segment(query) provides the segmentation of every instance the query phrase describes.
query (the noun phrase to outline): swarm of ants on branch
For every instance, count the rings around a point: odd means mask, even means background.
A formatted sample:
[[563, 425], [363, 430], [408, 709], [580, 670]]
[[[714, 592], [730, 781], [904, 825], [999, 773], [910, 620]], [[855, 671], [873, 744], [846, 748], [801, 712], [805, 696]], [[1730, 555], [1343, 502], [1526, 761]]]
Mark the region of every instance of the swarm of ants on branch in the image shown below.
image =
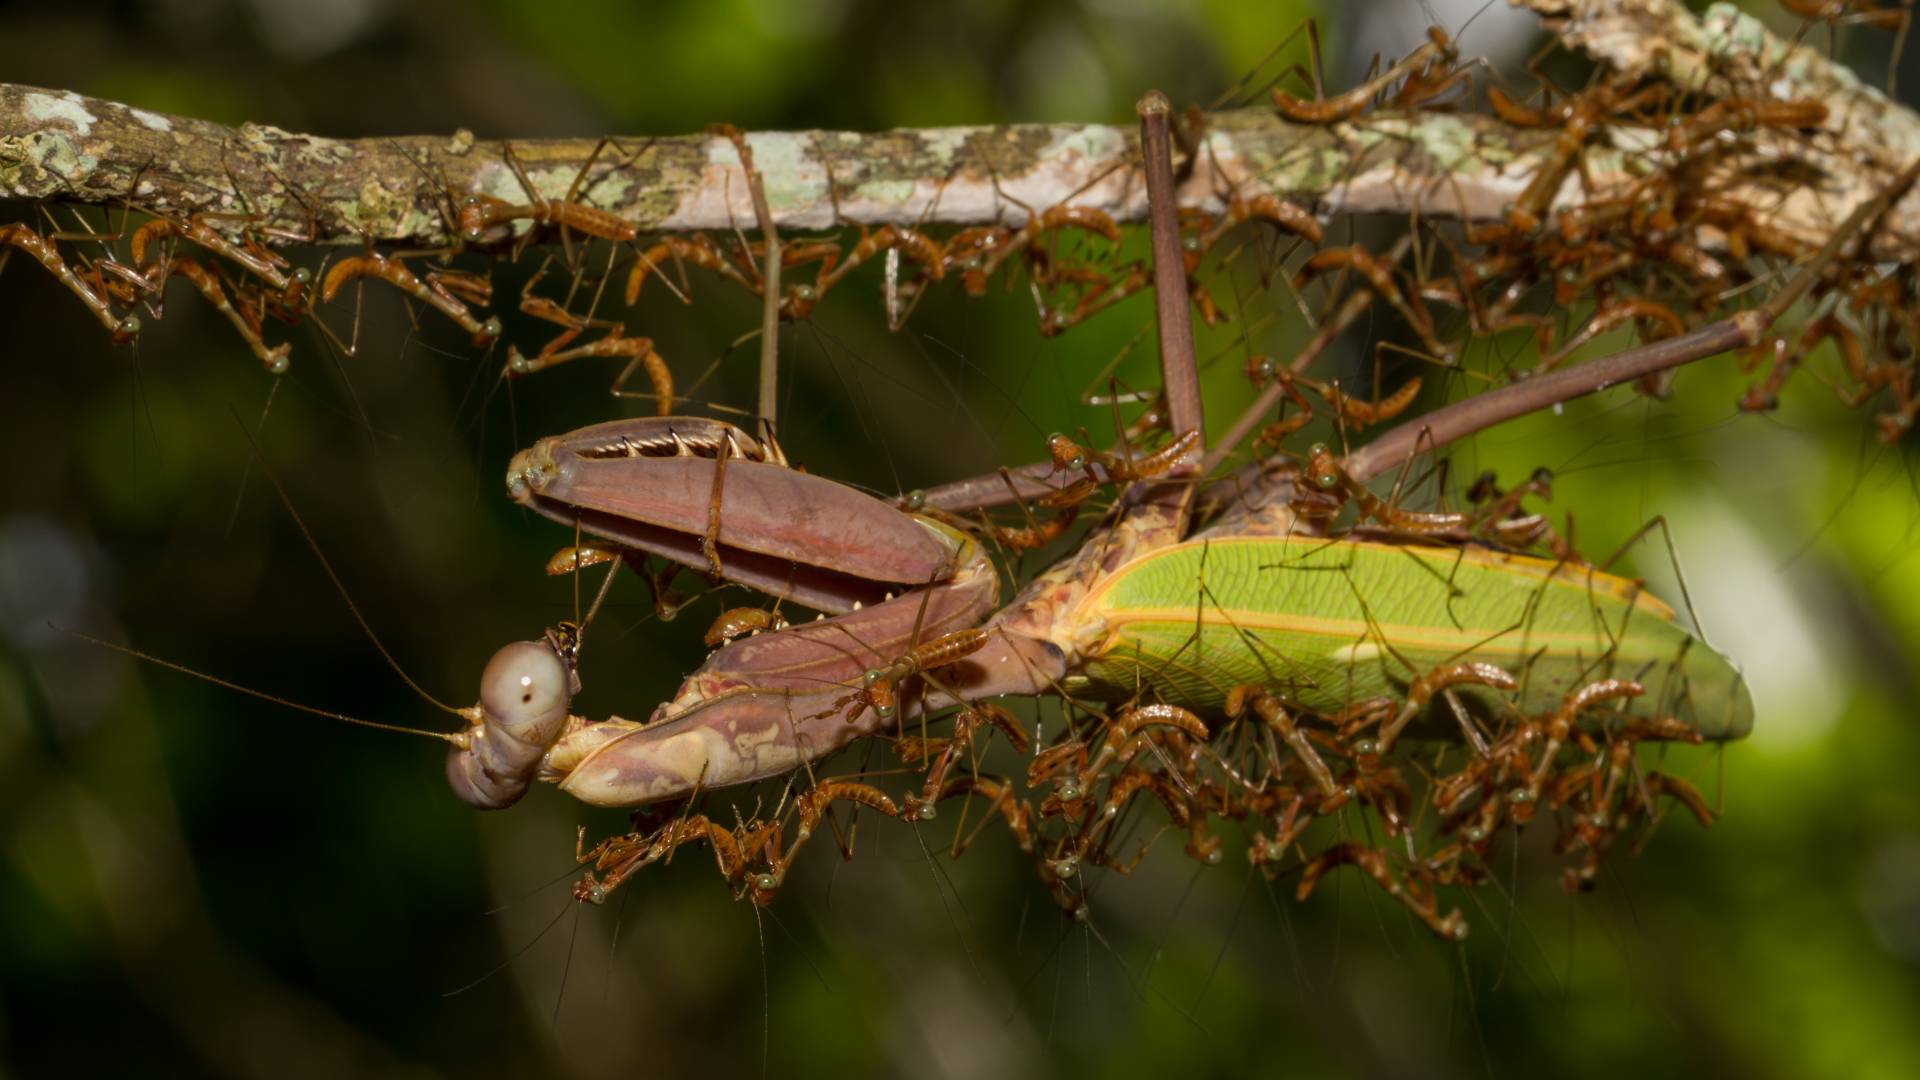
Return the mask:
[[[1605, 854], [1620, 840], [1640, 843], [1675, 803], [1706, 825], [1715, 815], [1691, 783], [1643, 766], [1642, 745], [1702, 741], [1692, 727], [1609, 710], [1645, 691], [1632, 679], [1603, 679], [1573, 689], [1553, 712], [1523, 713], [1506, 671], [1470, 661], [1428, 671], [1397, 696], [1359, 700], [1323, 715], [1255, 686], [1235, 688], [1218, 717], [1147, 699], [1107, 708], [1071, 702], [1066, 728], [1045, 739], [990, 702], [960, 706], [944, 734], [898, 732], [891, 751], [918, 779], [889, 792], [863, 778], [791, 784], [770, 812], [721, 822], [691, 805], [637, 814], [634, 832], [577, 852], [591, 868], [576, 894], [593, 901], [687, 843], [706, 844], [735, 895], [764, 905], [779, 890], [798, 852], [825, 827], [846, 842], [845, 807], [925, 825], [952, 816], [954, 855], [999, 820], [1063, 910], [1086, 914], [1089, 870], [1131, 871], [1161, 832], [1175, 831], [1195, 860], [1218, 863], [1228, 827], [1244, 833], [1246, 855], [1263, 874], [1290, 877], [1304, 898], [1329, 871], [1351, 864], [1442, 938], [1462, 939], [1468, 925], [1440, 892], [1485, 883], [1501, 835], [1550, 817], [1568, 890], [1592, 888]], [[1756, 147], [1790, 160], [1795, 145], [1837, 141], [1825, 104], [1734, 86], [1711, 94], [1636, 75], [1601, 76], [1577, 93], [1543, 87], [1527, 101], [1491, 86], [1486, 97], [1501, 122], [1540, 134], [1546, 153], [1509, 206], [1456, 228], [1422, 223], [1388, 250], [1329, 244], [1320, 220], [1279, 195], [1218, 192], [1224, 210], [1181, 212], [1184, 267], [1193, 310], [1209, 325], [1229, 318], [1208, 287], [1208, 267], [1259, 246], [1263, 273], [1318, 301], [1317, 331], [1292, 359], [1250, 358], [1259, 447], [1276, 448], [1324, 407], [1348, 433], [1392, 419], [1416, 401], [1420, 378], [1366, 398], [1307, 373], [1332, 342], [1376, 303], [1390, 310], [1438, 368], [1457, 367], [1465, 341], [1516, 332], [1534, 342], [1537, 362], [1504, 372], [1513, 381], [1545, 374], [1603, 335], [1630, 325], [1645, 342], [1681, 337], [1730, 317], [1818, 247], [1757, 213], [1753, 189], [1789, 188], [1792, 176], [1751, 172]], [[453, 191], [441, 210], [466, 254], [517, 259], [533, 239], [561, 239], [572, 283], [557, 297], [540, 291], [550, 260], [525, 285], [518, 310], [561, 329], [533, 350], [506, 347], [502, 375], [519, 377], [582, 358], [624, 359], [614, 390], [643, 370], [663, 416], [676, 402], [672, 370], [647, 337], [630, 336], [618, 304], [635, 305], [651, 279], [690, 300], [698, 271], [776, 306], [780, 320], [803, 320], [859, 266], [880, 259], [888, 325], [898, 329], [930, 290], [951, 280], [974, 298], [1024, 275], [1044, 336], [1063, 332], [1147, 287], [1153, 277], [1106, 212], [1068, 202], [1027, 211], [1024, 223], [977, 225], [943, 234], [899, 224], [778, 244], [698, 232], [642, 238], [632, 222], [575, 200], [542, 198], [521, 172], [528, 203]], [[501, 343], [490, 273], [373, 251], [297, 268], [275, 249], [301, 237], [262, 230], [244, 216], [148, 219], [115, 244], [19, 224], [0, 226], [0, 252], [26, 251], [78, 298], [117, 342], [133, 341], [177, 274], [224, 315], [269, 372], [287, 370], [289, 346], [266, 342], [267, 319], [299, 325], [363, 278], [381, 280], [453, 323], [481, 348]], [[1920, 414], [1914, 378], [1920, 331], [1914, 267], [1832, 254], [1801, 327], [1744, 343], [1742, 364], [1757, 375], [1739, 407], [1773, 409], [1788, 379], [1830, 341], [1833, 390], [1851, 407], [1876, 402], [1879, 436], [1896, 442]], [[1275, 89], [1273, 107], [1295, 124], [1364, 125], [1372, 116], [1456, 108], [1472, 85], [1453, 43], [1437, 29], [1419, 49], [1347, 93], [1313, 100]], [[1104, 454], [1062, 437], [1049, 445], [1053, 469], [1085, 477], [1042, 499], [1050, 519], [972, 523], [1010, 551], [1058, 540], [1097, 488], [1142, 480], [1186, 450], [1175, 440], [1154, 455]], [[1478, 485], [1475, 511], [1448, 522], [1494, 544], [1579, 560], [1521, 500], [1547, 494], [1544, 476], [1509, 493]], [[1338, 492], [1382, 528], [1420, 533], [1418, 521], [1354, 484]], [[1589, 153], [1636, 131], [1621, 181], [1595, 182]], [[1429, 712], [1459, 729], [1456, 741], [1421, 745], [1400, 735]], [[953, 656], [911, 655], [881, 681], [889, 688], [935, 670]], [[1189, 113], [1183, 131], [1190, 162], [1204, 141], [1205, 115]], [[1455, 691], [1468, 685], [1505, 708], [1469, 710]], [[575, 238], [604, 246], [604, 270], [573, 254]], [[1287, 244], [1226, 244], [1253, 225]], [[1664, 396], [1667, 375], [1654, 375], [1641, 388]], [[785, 283], [768, 300], [771, 261]], [[1309, 484], [1300, 511], [1316, 512]], [[1303, 473], [1325, 474], [1310, 454]]]
[[[1207, 268], [1255, 249], [1263, 279], [1279, 278], [1290, 261], [1295, 292], [1322, 281], [1317, 335], [1291, 362], [1250, 370], [1302, 405], [1310, 393], [1355, 426], [1387, 420], [1417, 397], [1417, 379], [1369, 402], [1305, 375], [1324, 347], [1375, 303], [1390, 309], [1434, 365], [1457, 366], [1465, 342], [1517, 331], [1532, 338], [1538, 361], [1504, 372], [1514, 380], [1551, 369], [1606, 333], [1631, 325], [1643, 341], [1677, 337], [1736, 312], [1753, 292], [1818, 246], [1755, 209], [1801, 183], [1787, 166], [1760, 174], [1755, 156], [1792, 162], [1798, 148], [1847, 149], [1826, 104], [1735, 84], [1690, 91], [1642, 74], [1617, 74], [1565, 93], [1545, 81], [1528, 102], [1493, 85], [1484, 94], [1495, 116], [1518, 131], [1538, 131], [1545, 153], [1517, 196], [1497, 214], [1451, 228], [1416, 222], [1412, 241], [1379, 252], [1360, 245], [1329, 245], [1315, 215], [1284, 196], [1227, 189], [1215, 193], [1222, 212], [1184, 208], [1181, 219], [1189, 292], [1203, 323], [1230, 320], [1209, 289]], [[673, 369], [648, 337], [630, 336], [621, 303], [631, 309], [653, 278], [689, 303], [701, 275], [766, 299], [767, 244], [739, 232], [642, 235], [632, 222], [579, 201], [580, 182], [564, 200], [543, 197], [507, 148], [502, 157], [527, 192], [527, 203], [449, 190], [437, 209], [455, 243], [425, 269], [419, 256], [373, 250], [298, 268], [276, 249], [304, 238], [236, 212], [160, 217], [112, 234], [0, 225], [0, 258], [17, 248], [37, 260], [86, 306], [117, 344], [135, 340], [145, 319], [162, 316], [167, 284], [178, 275], [225, 317], [269, 372], [287, 370], [290, 346], [267, 342], [266, 322], [313, 323], [340, 343], [319, 312], [364, 278], [384, 282], [458, 327], [479, 348], [499, 347], [506, 327], [485, 309], [494, 300], [490, 265], [523, 256], [533, 240], [559, 240], [566, 249], [567, 287], [548, 296], [550, 254], [522, 289], [517, 310], [560, 331], [532, 348], [506, 344], [502, 374], [515, 378], [583, 358], [624, 359], [614, 392], [643, 371], [662, 416], [676, 405]], [[1106, 211], [1068, 201], [1008, 213], [1021, 223], [978, 225], [945, 233], [899, 224], [781, 242], [778, 318], [802, 321], [857, 269], [878, 258], [884, 265], [883, 298], [890, 328], [899, 328], [930, 289], [952, 280], [973, 298], [1024, 275], [1042, 335], [1060, 334], [1148, 287], [1150, 269]], [[1836, 258], [1820, 291], [1817, 315], [1798, 330], [1750, 345], [1742, 362], [1759, 376], [1739, 401], [1743, 410], [1773, 409], [1787, 380], [1827, 341], [1839, 368], [1824, 379], [1849, 406], [1878, 401], [1881, 438], [1895, 442], [1920, 413], [1914, 382], [1913, 267]], [[1445, 32], [1433, 28], [1427, 43], [1355, 89], [1315, 100], [1275, 88], [1273, 106], [1289, 122], [1363, 131], [1369, 120], [1455, 112], [1472, 94], [1472, 73]], [[1181, 128], [1189, 166], [1205, 151], [1206, 115], [1190, 109]], [[1625, 178], [1592, 176], [1592, 151], [1623, 154]], [[1289, 243], [1223, 244], [1255, 221]], [[575, 239], [605, 245], [603, 268], [591, 270]], [[1642, 388], [1663, 395], [1666, 380], [1649, 377]]]

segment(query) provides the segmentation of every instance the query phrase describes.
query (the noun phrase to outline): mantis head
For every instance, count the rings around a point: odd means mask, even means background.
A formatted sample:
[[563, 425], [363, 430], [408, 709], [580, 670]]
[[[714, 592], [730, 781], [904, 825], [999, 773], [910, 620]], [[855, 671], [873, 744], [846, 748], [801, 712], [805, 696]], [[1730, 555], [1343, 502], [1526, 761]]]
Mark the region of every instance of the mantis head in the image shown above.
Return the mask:
[[497, 650], [482, 673], [479, 703], [462, 711], [471, 725], [448, 755], [446, 776], [457, 797], [478, 809], [500, 809], [512, 805], [525, 793], [543, 756], [560, 735], [567, 720], [577, 677], [568, 661], [569, 644], [565, 630], [549, 632], [546, 640], [513, 642]]

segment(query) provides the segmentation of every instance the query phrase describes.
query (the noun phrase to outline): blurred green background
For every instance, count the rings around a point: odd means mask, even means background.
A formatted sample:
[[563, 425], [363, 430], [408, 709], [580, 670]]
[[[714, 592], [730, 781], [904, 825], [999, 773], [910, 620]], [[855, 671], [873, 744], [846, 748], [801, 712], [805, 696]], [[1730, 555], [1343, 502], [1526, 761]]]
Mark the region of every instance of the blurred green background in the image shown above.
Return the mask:
[[[509, 508], [498, 484], [508, 453], [537, 437], [625, 412], [586, 364], [496, 391], [497, 363], [371, 290], [351, 359], [300, 333], [290, 375], [270, 381], [216, 315], [182, 290], [135, 350], [116, 349], [47, 276], [17, 257], [0, 280], [0, 450], [11, 464], [0, 500], [0, 1074], [407, 1075], [1498, 1075], [1920, 1075], [1920, 732], [1913, 721], [1920, 634], [1913, 464], [1808, 377], [1770, 417], [1733, 411], [1743, 380], [1725, 359], [1687, 372], [1666, 406], [1619, 391], [1491, 432], [1457, 452], [1458, 475], [1552, 466], [1586, 552], [1603, 555], [1651, 517], [1666, 514], [1706, 632], [1750, 673], [1760, 710], [1751, 741], [1667, 762], [1720, 800], [1726, 816], [1711, 832], [1673, 819], [1637, 859], [1615, 856], [1596, 895], [1566, 897], [1543, 828], [1514, 849], [1510, 876], [1465, 905], [1475, 933], [1464, 949], [1440, 944], [1354, 877], [1300, 905], [1232, 858], [1201, 872], [1165, 838], [1136, 875], [1099, 883], [1091, 927], [1064, 922], [999, 832], [956, 862], [928, 858], [949, 834], [867, 819], [852, 863], [817, 844], [770, 912], [731, 902], [699, 849], [643, 873], [604, 911], [569, 902], [574, 828], [604, 835], [623, 823], [541, 789], [512, 812], [482, 816], [447, 796], [438, 744], [332, 726], [131, 660], [48, 629], [73, 626], [304, 703], [411, 726], [449, 726], [383, 665], [251, 464], [246, 426], [398, 664], [441, 698], [464, 705], [489, 652], [570, 612], [570, 584], [538, 573], [565, 531]], [[1079, 120], [1126, 123], [1145, 88], [1208, 103], [1312, 14], [1337, 80], [1414, 44], [1428, 18], [1419, 5], [1103, 1], [904, 6], [861, 0], [636, 5], [282, 0], [129, 0], [4, 9], [8, 78], [197, 116], [341, 136], [453, 131], [505, 137], [687, 132], [721, 119], [751, 130]], [[892, 493], [1035, 458], [1048, 431], [1113, 422], [1077, 396], [1149, 323], [1140, 300], [1052, 341], [1037, 336], [1024, 288], [971, 303], [941, 289], [901, 334], [887, 334], [872, 276], [844, 285], [810, 323], [786, 331], [785, 444], [809, 469]], [[712, 599], [671, 625], [649, 619], [641, 590], [622, 588], [578, 709], [644, 716], [696, 662]], [[727, 344], [758, 319], [754, 302], [699, 277], [692, 309], [659, 290], [631, 320], [668, 355], [703, 407], [750, 406], [752, 356]], [[1219, 273], [1246, 293], [1257, 350], [1285, 355], [1304, 335], [1297, 313], [1245, 264]], [[1234, 326], [1203, 334], [1210, 417], [1222, 426], [1247, 398]], [[1462, 39], [1514, 75], [1538, 41], [1531, 19], [1494, 4]], [[1362, 322], [1334, 362], [1364, 380], [1371, 343], [1394, 328]], [[1632, 567], [1672, 599], [1670, 560], [1658, 542], [1637, 549]], [[1885, 68], [1886, 40], [1862, 34], [1840, 44], [1870, 80]], [[1151, 385], [1151, 347], [1125, 356], [1124, 376]], [[1378, 243], [1393, 223], [1341, 224]], [[510, 339], [537, 346], [539, 327], [512, 323]], [[532, 260], [497, 278], [510, 298]], [[1457, 32], [1473, 6], [1438, 11]]]

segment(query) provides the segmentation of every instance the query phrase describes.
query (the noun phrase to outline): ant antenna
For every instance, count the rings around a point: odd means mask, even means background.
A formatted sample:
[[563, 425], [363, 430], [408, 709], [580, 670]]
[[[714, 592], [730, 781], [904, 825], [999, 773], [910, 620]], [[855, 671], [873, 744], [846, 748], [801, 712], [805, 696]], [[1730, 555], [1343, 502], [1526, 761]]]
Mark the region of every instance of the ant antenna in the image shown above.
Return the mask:
[[380, 639], [356, 604], [319, 545], [297, 512], [291, 499], [268, 462], [260, 445], [237, 413], [229, 409], [261, 465], [263, 473], [309, 548], [356, 622], [383, 659], [405, 684], [423, 699], [439, 709], [452, 715], [465, 717], [461, 710], [445, 703], [419, 685], [402, 667]]
[[426, 737], [458, 745], [457, 736], [446, 733], [368, 720], [295, 702], [175, 663], [145, 652], [49, 622], [48, 626], [55, 631], [81, 640], [212, 684], [233, 691], [297, 711], [367, 728]]

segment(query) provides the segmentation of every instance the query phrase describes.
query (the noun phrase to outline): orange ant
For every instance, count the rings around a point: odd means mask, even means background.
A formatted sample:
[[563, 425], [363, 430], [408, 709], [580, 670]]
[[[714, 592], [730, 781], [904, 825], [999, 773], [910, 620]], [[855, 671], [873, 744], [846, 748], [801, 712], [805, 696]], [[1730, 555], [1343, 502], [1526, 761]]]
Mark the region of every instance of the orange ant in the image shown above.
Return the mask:
[[719, 647], [737, 638], [762, 631], [783, 629], [788, 625], [785, 619], [775, 611], [750, 607], [739, 607], [723, 611], [715, 620], [706, 632], [703, 640], [708, 647]]
[[25, 224], [0, 225], [0, 268], [3, 268], [12, 248], [19, 248], [32, 256], [65, 287], [75, 295], [108, 331], [114, 344], [128, 344], [138, 336], [141, 326], [139, 318], [131, 314], [122, 316], [113, 310], [102, 281], [99, 288], [72, 271], [61, 257], [55, 244]]
[[600, 154], [611, 140], [601, 139], [580, 169], [563, 200], [545, 199], [528, 176], [508, 144], [502, 144], [501, 159], [511, 169], [531, 203], [518, 205], [494, 196], [472, 192], [461, 199], [455, 212], [458, 235], [469, 244], [483, 244], [496, 229], [514, 220], [526, 219], [536, 228], [557, 228], [560, 232], [569, 267], [575, 265], [570, 237], [572, 231], [618, 243], [631, 242], [638, 233], [633, 224], [615, 214], [575, 202], [582, 184]]
[[389, 257], [370, 251], [365, 254], [342, 259], [330, 268], [322, 281], [321, 302], [331, 302], [345, 283], [360, 277], [377, 277], [440, 312], [469, 334], [476, 346], [486, 346], [501, 336], [502, 327], [497, 315], [478, 320], [457, 294], [464, 291], [472, 295], [471, 280], [466, 276], [440, 272], [429, 272], [424, 281], [404, 265], [398, 257]]
[[1302, 123], [1325, 124], [1348, 120], [1368, 109], [1377, 93], [1404, 75], [1413, 89], [1403, 88], [1402, 93], [1412, 101], [1424, 100], [1441, 92], [1453, 82], [1453, 75], [1441, 76], [1458, 60], [1458, 51], [1444, 30], [1430, 26], [1427, 31], [1429, 40], [1376, 77], [1335, 97], [1312, 101], [1301, 99], [1279, 88], [1272, 90], [1273, 103], [1287, 119]]
[[1455, 512], [1426, 512], [1405, 510], [1391, 505], [1351, 478], [1340, 465], [1339, 460], [1325, 443], [1316, 443], [1309, 450], [1303, 475], [1307, 488], [1358, 502], [1362, 518], [1371, 518], [1381, 525], [1391, 530], [1419, 535], [1433, 535], [1459, 532], [1469, 524], [1468, 515]]
[[871, 708], [882, 719], [892, 717], [897, 709], [897, 689], [901, 683], [915, 676], [953, 663], [979, 650], [987, 641], [988, 631], [978, 627], [953, 632], [915, 646], [886, 666], [867, 671], [863, 677], [863, 686], [853, 694], [836, 702], [835, 707], [847, 705], [849, 721], [861, 707]]

